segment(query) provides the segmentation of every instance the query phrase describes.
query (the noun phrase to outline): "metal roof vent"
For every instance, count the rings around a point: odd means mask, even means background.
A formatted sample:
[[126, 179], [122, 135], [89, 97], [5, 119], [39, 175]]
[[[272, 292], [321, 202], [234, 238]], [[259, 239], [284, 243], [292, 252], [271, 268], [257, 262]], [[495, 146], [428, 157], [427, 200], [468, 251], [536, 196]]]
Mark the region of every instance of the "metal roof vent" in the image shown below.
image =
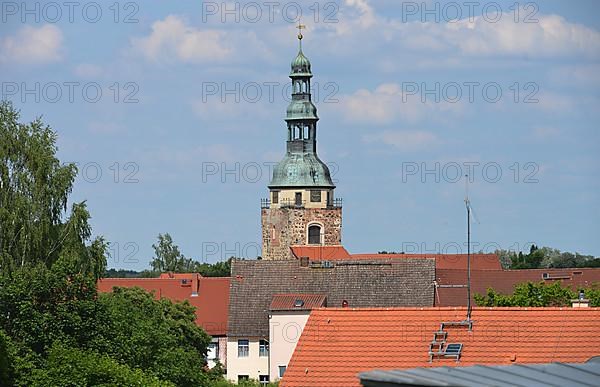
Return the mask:
[[300, 307], [304, 306], [304, 301], [301, 299], [296, 299], [294, 303], [294, 307], [300, 308]]

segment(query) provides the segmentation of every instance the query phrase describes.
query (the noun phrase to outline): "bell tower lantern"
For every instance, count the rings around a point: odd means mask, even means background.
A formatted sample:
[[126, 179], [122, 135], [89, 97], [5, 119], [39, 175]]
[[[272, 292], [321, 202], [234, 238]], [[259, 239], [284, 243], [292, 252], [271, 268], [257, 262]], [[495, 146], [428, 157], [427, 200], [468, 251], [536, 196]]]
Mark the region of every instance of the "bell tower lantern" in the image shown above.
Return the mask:
[[287, 108], [286, 117], [286, 152], [284, 158], [274, 167], [272, 179], [269, 185], [269, 199], [262, 199], [261, 212], [262, 234], [262, 259], [292, 259], [290, 247], [295, 245], [306, 246], [332, 246], [341, 244], [342, 209], [341, 200], [334, 198], [335, 186], [332, 181], [328, 166], [317, 156], [317, 109], [311, 98], [311, 63], [302, 51], [302, 25], [298, 25], [299, 52], [291, 64], [292, 99]]

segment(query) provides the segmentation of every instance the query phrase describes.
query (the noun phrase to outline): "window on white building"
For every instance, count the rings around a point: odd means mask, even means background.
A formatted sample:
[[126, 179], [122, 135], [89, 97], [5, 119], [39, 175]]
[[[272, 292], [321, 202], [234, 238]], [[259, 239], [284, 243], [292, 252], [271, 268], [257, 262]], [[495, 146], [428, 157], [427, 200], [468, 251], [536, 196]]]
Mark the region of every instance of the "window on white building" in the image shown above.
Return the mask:
[[260, 374], [259, 379], [260, 384], [265, 385], [267, 385], [269, 382], [269, 375], [261, 375]]
[[260, 340], [259, 343], [259, 356], [264, 357], [270, 356], [269, 355], [269, 342], [266, 340]]
[[242, 340], [238, 340], [238, 357], [248, 357], [249, 355], [249, 340], [245, 339], [240, 339]]
[[249, 379], [249, 375], [238, 375], [238, 383], [244, 381], [248, 381]]
[[219, 358], [219, 349], [218, 342], [211, 342], [208, 347], [207, 355], [207, 359], [210, 360], [214, 360]]
[[286, 370], [287, 366], [283, 365], [279, 365], [281, 366], [278, 366], [279, 372], [279, 378], [282, 378], [283, 377]]

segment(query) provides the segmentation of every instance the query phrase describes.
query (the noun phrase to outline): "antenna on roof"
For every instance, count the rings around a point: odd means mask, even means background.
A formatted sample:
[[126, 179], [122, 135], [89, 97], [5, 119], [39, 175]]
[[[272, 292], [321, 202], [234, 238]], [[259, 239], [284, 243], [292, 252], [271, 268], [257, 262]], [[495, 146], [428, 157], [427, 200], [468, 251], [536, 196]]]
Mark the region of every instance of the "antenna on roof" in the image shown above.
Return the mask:
[[470, 263], [471, 259], [470, 254], [470, 228], [471, 212], [472, 210], [468, 194], [468, 190], [469, 176], [465, 174], [465, 203], [467, 214], [467, 321], [470, 322], [471, 320], [471, 313], [472, 309], [471, 300], [471, 267]]

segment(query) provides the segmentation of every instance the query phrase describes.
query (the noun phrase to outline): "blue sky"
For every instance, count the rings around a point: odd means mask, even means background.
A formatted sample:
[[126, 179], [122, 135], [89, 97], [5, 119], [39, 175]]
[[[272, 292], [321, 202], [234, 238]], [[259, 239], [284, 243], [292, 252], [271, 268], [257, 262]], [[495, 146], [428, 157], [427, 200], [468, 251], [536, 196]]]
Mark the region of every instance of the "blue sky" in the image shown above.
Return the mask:
[[290, 2], [228, 2], [230, 13], [223, 12], [224, 2], [172, 1], [144, 2], [80, 2], [70, 9], [60, 2], [29, 3], [29, 14], [20, 2], [3, 2], [0, 53], [2, 93], [21, 110], [23, 121], [39, 116], [58, 132], [59, 158], [82, 166], [71, 199], [88, 201], [95, 234], [104, 235], [113, 245], [112, 268], [146, 269], [158, 233], [169, 232], [186, 256], [211, 262], [235, 255], [254, 258], [260, 245], [260, 199], [266, 197], [271, 165], [282, 158], [285, 148], [285, 111], [289, 66], [297, 50], [295, 11], [300, 6], [306, 26], [303, 50], [312, 62], [319, 115], [318, 148], [321, 158], [331, 165], [337, 185], [336, 196], [344, 198], [343, 243], [352, 252], [396, 251], [453, 252], [465, 248], [464, 179], [455, 178], [472, 170], [469, 191], [479, 221], [472, 230], [476, 249], [528, 249], [529, 243], [600, 256], [600, 134], [597, 128], [600, 116], [600, 5], [594, 1], [563, 1], [523, 2], [516, 10], [513, 2], [476, 2], [472, 11], [462, 2], [408, 2], [365, 0]]

